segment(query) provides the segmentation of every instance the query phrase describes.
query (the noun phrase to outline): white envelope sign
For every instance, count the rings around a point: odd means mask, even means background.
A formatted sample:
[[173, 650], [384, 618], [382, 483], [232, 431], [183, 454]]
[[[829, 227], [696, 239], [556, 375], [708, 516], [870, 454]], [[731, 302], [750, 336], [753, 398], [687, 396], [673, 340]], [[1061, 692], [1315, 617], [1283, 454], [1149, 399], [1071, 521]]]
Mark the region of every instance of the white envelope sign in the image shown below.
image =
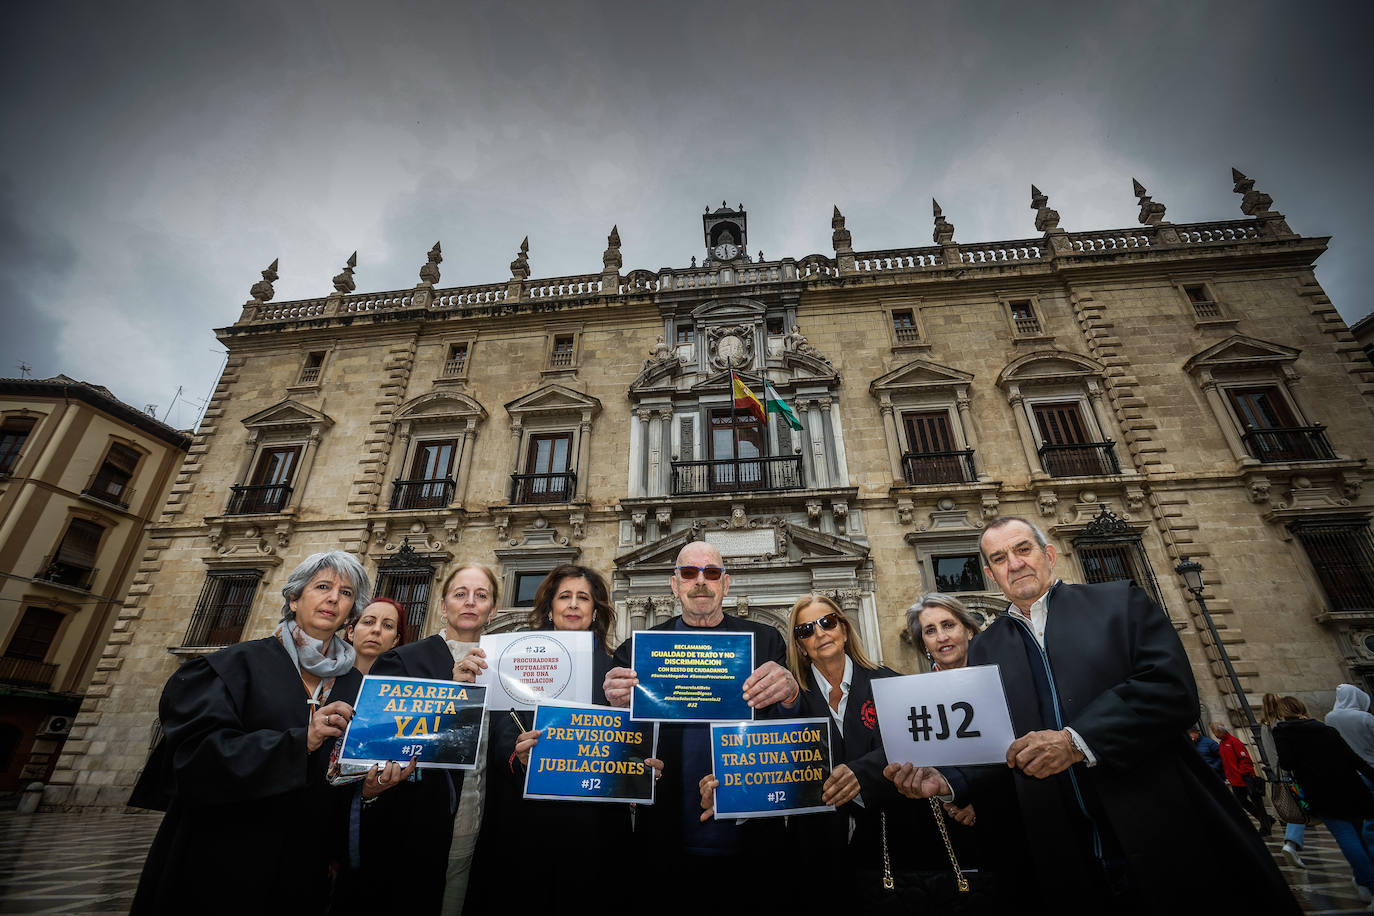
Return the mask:
[[992, 665], [872, 680], [872, 686], [883, 742], [889, 762], [928, 766], [950, 766], [1004, 763], [1007, 749], [1015, 738], [998, 667]]

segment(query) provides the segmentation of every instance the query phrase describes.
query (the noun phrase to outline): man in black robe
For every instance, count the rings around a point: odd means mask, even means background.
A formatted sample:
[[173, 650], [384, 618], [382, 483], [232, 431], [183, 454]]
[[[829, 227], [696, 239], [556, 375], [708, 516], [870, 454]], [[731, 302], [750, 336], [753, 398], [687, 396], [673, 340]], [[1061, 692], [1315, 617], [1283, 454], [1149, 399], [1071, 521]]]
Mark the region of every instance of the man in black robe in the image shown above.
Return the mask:
[[[636, 807], [636, 832], [642, 859], [632, 866], [640, 871], [643, 887], [659, 901], [653, 907], [660, 912], [701, 912], [703, 899], [690, 892], [686, 881], [712, 895], [727, 887], [732, 895], [713, 904], [726, 910], [749, 909], [778, 901], [775, 885], [782, 837], [782, 818], [762, 818], [742, 824], [732, 819], [701, 821], [699, 781], [711, 771], [710, 725], [665, 723], [660, 726], [657, 756], [666, 764], [653, 805]], [[680, 550], [670, 585], [683, 613], [652, 629], [754, 633], [753, 672], [745, 682], [743, 697], [756, 712], [767, 717], [778, 702], [794, 700], [800, 690], [786, 666], [786, 649], [780, 633], [771, 626], [723, 614], [722, 606], [731, 582], [718, 549], [705, 542], [691, 542]], [[615, 652], [615, 664], [604, 680], [604, 693], [610, 705], [627, 708], [637, 677], [631, 666], [632, 636]]]
[[[997, 805], [1000, 799], [1015, 798], [1025, 835], [1015, 844], [1038, 885], [1043, 909], [1059, 913], [1255, 912], [1296, 914], [1301, 911], [1268, 852], [1231, 796], [1211, 773], [1184, 734], [1199, 710], [1192, 671], [1171, 621], [1141, 588], [1123, 581], [1086, 586], [1066, 585], [1055, 578], [1056, 549], [1031, 522], [1005, 516], [990, 522], [980, 541], [986, 570], [1013, 604], [971, 644], [968, 664], [999, 666], [1016, 736], [1001, 767], [932, 769], [890, 764], [885, 772], [905, 795], [952, 795], [956, 804]], [[1015, 786], [1011, 794], [994, 789], [1009, 774]]]

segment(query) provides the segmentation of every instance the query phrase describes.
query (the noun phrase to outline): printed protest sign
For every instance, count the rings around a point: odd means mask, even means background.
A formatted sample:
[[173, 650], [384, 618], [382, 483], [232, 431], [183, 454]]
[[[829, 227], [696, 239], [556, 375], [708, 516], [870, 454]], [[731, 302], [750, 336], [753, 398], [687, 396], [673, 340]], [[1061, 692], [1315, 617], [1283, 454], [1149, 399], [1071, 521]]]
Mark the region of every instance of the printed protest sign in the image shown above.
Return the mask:
[[481, 636], [480, 647], [485, 651], [487, 667], [477, 679], [477, 683], [491, 688], [486, 707], [494, 711], [512, 709], [527, 710], [535, 708], [539, 703], [555, 700], [584, 704], [591, 703], [593, 637], [590, 631], [535, 631]]
[[637, 721], [735, 721], [753, 719], [753, 711], [743, 699], [743, 686], [753, 669], [753, 634], [711, 631], [695, 634], [688, 631], [637, 631], [633, 633], [632, 662], [638, 681], [631, 695], [631, 718]]
[[370, 676], [364, 676], [356, 701], [354, 716], [345, 733], [340, 763], [368, 766], [389, 761], [406, 762], [418, 756], [420, 768], [474, 769], [484, 720], [484, 701], [487, 691], [485, 687], [448, 681]]
[[627, 710], [596, 706], [540, 706], [536, 709], [534, 725], [542, 734], [530, 754], [524, 793], [526, 799], [551, 799], [577, 801], [654, 803], [654, 771], [643, 762], [656, 754], [657, 724], [631, 722]]
[[821, 802], [823, 785], [831, 771], [828, 719], [816, 718], [711, 725], [713, 772], [719, 784], [715, 791], [716, 819], [764, 817], [835, 810]]
[[883, 740], [889, 762], [929, 766], [1005, 763], [1006, 750], [1015, 739], [998, 666], [978, 666], [952, 670], [873, 680], [873, 693]]

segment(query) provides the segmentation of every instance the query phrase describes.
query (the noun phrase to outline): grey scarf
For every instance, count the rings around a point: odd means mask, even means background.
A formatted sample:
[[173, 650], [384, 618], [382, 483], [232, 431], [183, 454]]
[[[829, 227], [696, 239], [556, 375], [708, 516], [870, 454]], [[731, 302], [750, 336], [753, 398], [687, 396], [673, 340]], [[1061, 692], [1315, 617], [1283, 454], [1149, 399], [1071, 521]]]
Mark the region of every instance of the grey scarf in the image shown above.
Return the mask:
[[335, 678], [348, 672], [354, 665], [356, 657], [354, 647], [336, 634], [331, 639], [326, 650], [323, 641], [313, 638], [300, 629], [294, 619], [283, 620], [274, 633], [277, 637], [299, 670], [312, 674], [324, 680]]

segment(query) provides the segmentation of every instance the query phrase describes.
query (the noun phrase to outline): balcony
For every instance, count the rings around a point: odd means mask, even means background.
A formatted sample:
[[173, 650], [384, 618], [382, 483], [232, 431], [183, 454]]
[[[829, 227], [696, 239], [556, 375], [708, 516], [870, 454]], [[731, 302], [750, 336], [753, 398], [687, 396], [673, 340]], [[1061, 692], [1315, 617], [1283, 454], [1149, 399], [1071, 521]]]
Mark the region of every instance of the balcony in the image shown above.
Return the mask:
[[289, 501], [292, 490], [292, 486], [276, 484], [278, 485], [256, 485], [232, 486], [230, 499], [225, 515], [235, 515], [264, 514], [281, 512]]
[[1041, 324], [1038, 318], [1033, 315], [1018, 315], [1013, 317], [1014, 332], [1017, 337], [1023, 337], [1038, 336], [1043, 333]]
[[441, 376], [445, 378], [452, 378], [461, 376], [464, 372], [466, 360], [466, 352], [450, 358], [446, 361], [442, 370]]
[[390, 504], [390, 510], [412, 510], [445, 508], [452, 503], [455, 493], [455, 482], [448, 478], [428, 479], [398, 480], [393, 482], [393, 491]]
[[302, 369], [297, 384], [300, 385], [315, 385], [319, 383], [321, 367], [317, 366], [307, 366]]
[[920, 329], [914, 325], [894, 325], [894, 334], [899, 344], [917, 344], [921, 342], [920, 335]]
[[674, 495], [703, 493], [781, 491], [803, 488], [801, 456], [770, 457], [693, 461], [677, 461], [672, 463]]
[[1121, 473], [1113, 442], [1109, 440], [1103, 442], [1045, 445], [1040, 446], [1039, 455], [1044, 470], [1052, 477], [1076, 477], [1117, 475]]
[[49, 555], [43, 559], [39, 571], [33, 578], [82, 590], [89, 590], [98, 570], [60, 559], [55, 555]]
[[41, 661], [8, 656], [2, 656], [0, 660], [0, 684], [44, 690], [50, 689], [59, 665], [53, 663], [46, 663]]
[[1242, 440], [1249, 454], [1262, 463], [1333, 460], [1337, 458], [1325, 436], [1324, 426], [1284, 428], [1249, 429], [1242, 436]]
[[927, 485], [977, 482], [977, 475], [973, 460], [973, 449], [955, 451], [914, 453], [903, 454], [902, 462], [904, 479], [909, 485]]
[[510, 501], [514, 505], [569, 502], [575, 492], [576, 474], [571, 472], [540, 474], [511, 474], [512, 486]]
[[104, 471], [97, 471], [82, 490], [81, 494], [121, 508], [127, 508], [135, 493], [134, 489], [128, 486], [128, 476], [120, 474], [110, 474]]

